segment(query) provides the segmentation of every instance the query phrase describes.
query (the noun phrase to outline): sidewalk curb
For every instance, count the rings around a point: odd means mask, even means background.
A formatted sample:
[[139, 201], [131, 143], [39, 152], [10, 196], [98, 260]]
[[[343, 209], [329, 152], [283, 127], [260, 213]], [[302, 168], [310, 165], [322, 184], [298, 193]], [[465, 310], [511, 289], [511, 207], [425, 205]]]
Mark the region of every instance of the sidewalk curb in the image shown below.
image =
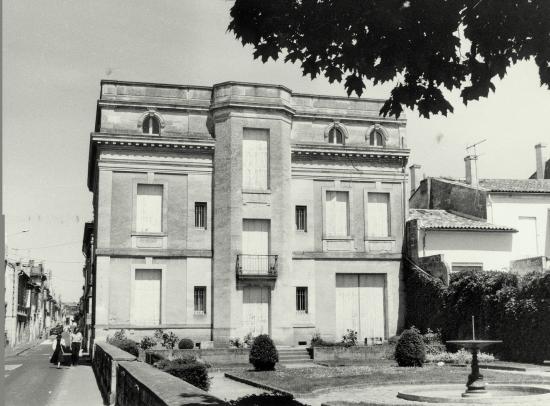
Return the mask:
[[223, 374], [225, 375], [224, 376], [230, 379], [262, 389], [271, 390], [269, 391], [284, 393], [282, 394], [289, 395], [295, 398], [295, 394], [291, 392], [272, 386], [269, 385], [256, 382], [255, 381], [240, 377], [237, 376], [227, 372]]

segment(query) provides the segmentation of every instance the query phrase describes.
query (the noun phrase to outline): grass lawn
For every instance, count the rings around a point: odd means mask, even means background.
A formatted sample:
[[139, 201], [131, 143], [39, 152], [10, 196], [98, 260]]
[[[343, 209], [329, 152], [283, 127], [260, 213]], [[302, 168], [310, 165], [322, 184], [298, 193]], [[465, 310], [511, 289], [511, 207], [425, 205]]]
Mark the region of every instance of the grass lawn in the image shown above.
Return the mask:
[[[260, 383], [272, 386], [297, 394], [309, 393], [317, 389], [343, 386], [348, 385], [366, 386], [371, 385], [412, 384], [438, 383], [443, 384], [458, 383], [465, 384], [470, 370], [469, 368], [447, 366], [439, 367], [433, 364], [426, 365], [422, 368], [407, 368], [399, 367], [393, 362], [381, 362], [380, 363], [364, 366], [326, 367], [313, 368], [283, 369], [275, 371], [266, 371], [258, 372], [251, 370], [231, 371], [233, 375]], [[523, 373], [517, 373], [499, 372], [491, 370], [481, 370], [487, 383], [527, 383], [550, 384], [550, 379], [534, 375], [527, 375]]]

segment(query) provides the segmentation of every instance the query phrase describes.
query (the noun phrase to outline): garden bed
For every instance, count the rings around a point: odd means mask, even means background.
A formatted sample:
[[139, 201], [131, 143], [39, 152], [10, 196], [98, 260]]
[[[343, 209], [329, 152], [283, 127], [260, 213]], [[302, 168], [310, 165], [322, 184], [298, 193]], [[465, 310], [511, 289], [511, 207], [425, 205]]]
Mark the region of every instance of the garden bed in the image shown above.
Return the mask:
[[[431, 383], [444, 384], [460, 383], [465, 384], [469, 371], [465, 368], [456, 368], [446, 365], [440, 367], [436, 365], [427, 365], [422, 368], [411, 368], [397, 367], [395, 363], [377, 362], [366, 366], [354, 366], [327, 368], [301, 368], [258, 372], [250, 370], [235, 371], [230, 374], [242, 380], [247, 380], [263, 386], [278, 388], [294, 394], [295, 396], [307, 394], [321, 389], [350, 386], [373, 386], [399, 384], [427, 384]], [[550, 378], [532, 375], [484, 370], [485, 382], [496, 383], [525, 383], [550, 384]]]

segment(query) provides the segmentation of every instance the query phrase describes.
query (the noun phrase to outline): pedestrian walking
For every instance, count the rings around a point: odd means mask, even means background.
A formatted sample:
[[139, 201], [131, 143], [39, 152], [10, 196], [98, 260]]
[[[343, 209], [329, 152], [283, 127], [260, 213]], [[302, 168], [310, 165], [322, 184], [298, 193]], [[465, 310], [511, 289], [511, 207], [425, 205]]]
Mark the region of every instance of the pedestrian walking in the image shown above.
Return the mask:
[[77, 366], [79, 362], [79, 358], [80, 354], [82, 339], [82, 334], [79, 329], [75, 328], [73, 334], [71, 334], [71, 340], [72, 364], [73, 366]]
[[60, 364], [61, 364], [64, 352], [63, 347], [65, 344], [61, 334], [58, 334], [51, 348], [55, 351], [54, 352], [50, 360], [50, 362], [54, 364], [54, 365], [57, 364], [57, 369], [61, 369]]

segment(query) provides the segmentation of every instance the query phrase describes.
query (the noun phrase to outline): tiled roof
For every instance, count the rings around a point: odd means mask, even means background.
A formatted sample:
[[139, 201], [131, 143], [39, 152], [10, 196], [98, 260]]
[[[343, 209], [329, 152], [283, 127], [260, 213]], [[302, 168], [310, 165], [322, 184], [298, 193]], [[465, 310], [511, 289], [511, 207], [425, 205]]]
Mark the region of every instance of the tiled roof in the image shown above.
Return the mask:
[[418, 220], [419, 227], [423, 229], [440, 230], [458, 230], [491, 231], [514, 232], [518, 231], [511, 227], [495, 225], [482, 220], [478, 220], [465, 217], [443, 210], [414, 209], [410, 209], [409, 214], [409, 220]]
[[493, 192], [513, 192], [536, 193], [550, 193], [550, 179], [544, 179], [540, 180], [534, 179], [479, 179], [479, 186]]

